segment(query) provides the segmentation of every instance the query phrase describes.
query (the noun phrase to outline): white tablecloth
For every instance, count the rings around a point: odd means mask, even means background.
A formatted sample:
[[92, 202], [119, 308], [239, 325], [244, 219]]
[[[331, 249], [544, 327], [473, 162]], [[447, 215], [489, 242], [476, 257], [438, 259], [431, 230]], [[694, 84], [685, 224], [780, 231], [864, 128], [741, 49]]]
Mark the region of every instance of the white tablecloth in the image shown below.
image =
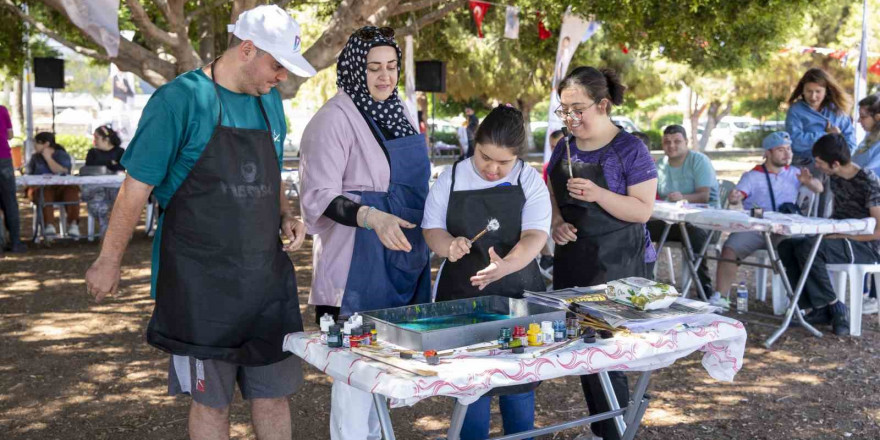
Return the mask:
[[470, 353], [466, 351], [442, 358], [441, 365], [430, 366], [422, 360], [406, 360], [408, 367], [435, 370], [438, 376], [418, 376], [359, 355], [347, 349], [330, 348], [320, 343], [319, 335], [299, 332], [286, 335], [283, 347], [330, 376], [362, 390], [384, 395], [390, 399], [392, 407], [412, 405], [425, 398], [438, 395], [456, 397], [463, 404], [470, 404], [492, 388], [602, 371], [647, 371], [669, 366], [678, 359], [697, 351], [703, 352], [702, 364], [710, 376], [718, 380], [731, 381], [742, 365], [747, 332], [742, 323], [726, 317], [708, 314], [698, 316], [693, 324], [662, 330], [617, 337], [588, 344], [579, 341], [557, 351], [535, 358], [533, 353], [547, 347], [530, 347], [525, 354], [517, 355], [508, 351], [494, 350]]
[[125, 178], [125, 174], [114, 174], [112, 175], [90, 176], [75, 176], [67, 175], [63, 176], [57, 175], [27, 175], [15, 177], [16, 187], [33, 186], [66, 185], [89, 185], [113, 187], [120, 187]]
[[752, 218], [747, 211], [729, 210], [657, 201], [652, 214], [653, 219], [671, 222], [685, 222], [701, 228], [727, 232], [754, 231], [762, 232], [767, 231], [785, 236], [800, 235], [812, 235], [822, 233], [833, 233], [857, 235], [873, 233], [875, 222], [874, 218], [837, 220], [771, 212], [764, 212], [764, 219]]

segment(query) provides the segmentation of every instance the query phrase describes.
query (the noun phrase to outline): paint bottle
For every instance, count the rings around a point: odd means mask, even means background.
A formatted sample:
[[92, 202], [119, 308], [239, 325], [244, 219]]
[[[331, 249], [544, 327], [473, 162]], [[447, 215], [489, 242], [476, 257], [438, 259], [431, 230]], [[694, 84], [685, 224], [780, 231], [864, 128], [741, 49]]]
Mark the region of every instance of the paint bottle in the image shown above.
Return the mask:
[[349, 319], [351, 322], [355, 324], [355, 326], [362, 326], [363, 324], [363, 316], [358, 314], [356, 311]]
[[334, 323], [332, 316], [329, 314], [325, 313], [320, 319], [321, 343], [326, 345], [327, 341], [327, 336], [330, 328]]
[[567, 335], [568, 339], [574, 339], [578, 338], [579, 334], [580, 326], [577, 318], [568, 318], [566, 327], [567, 329]]
[[370, 329], [371, 337], [370, 344], [374, 346], [378, 346], [378, 334], [375, 323], [370, 323]]
[[374, 324], [369, 322], [362, 326], [363, 332], [363, 336], [362, 345], [372, 345], [372, 334], [371, 329], [374, 328]]
[[350, 322], [346, 322], [343, 327], [343, 348], [351, 348], [351, 339], [353, 324]]
[[519, 339], [520, 345], [524, 347], [528, 345], [528, 340], [525, 326], [514, 326], [513, 338]]
[[529, 323], [529, 329], [527, 333], [528, 346], [538, 346], [543, 345], [543, 338], [540, 325], [536, 323]]
[[363, 328], [360, 326], [356, 326], [351, 330], [350, 344], [351, 348], [356, 348], [360, 346], [363, 339]]
[[566, 339], [566, 329], [565, 322], [561, 320], [556, 320], [558, 321], [554, 321], [554, 342], [561, 342]]
[[339, 325], [331, 325], [328, 332], [327, 337], [327, 343], [328, 347], [334, 348], [338, 348], [343, 346], [342, 336]]
[[554, 339], [554, 330], [552, 321], [542, 321], [541, 326], [541, 330], [544, 344], [548, 344], [553, 343]]
[[512, 336], [511, 329], [506, 327], [500, 329], [500, 335], [498, 339], [498, 343], [502, 349], [509, 349]]

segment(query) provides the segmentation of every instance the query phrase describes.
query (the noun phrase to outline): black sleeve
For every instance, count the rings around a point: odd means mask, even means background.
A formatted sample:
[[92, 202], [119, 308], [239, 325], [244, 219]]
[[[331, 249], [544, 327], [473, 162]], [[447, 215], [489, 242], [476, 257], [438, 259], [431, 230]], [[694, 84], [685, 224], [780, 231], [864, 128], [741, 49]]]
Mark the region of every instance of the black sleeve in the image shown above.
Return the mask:
[[108, 168], [110, 171], [115, 172], [125, 171], [125, 167], [121, 163], [121, 159], [124, 153], [123, 149], [119, 147], [115, 147], [113, 156], [114, 158], [115, 164], [111, 164]]
[[362, 205], [351, 200], [344, 196], [339, 195], [328, 205], [323, 215], [340, 224], [352, 227], [358, 227], [357, 220], [357, 214], [358, 210]]
[[90, 149], [87, 153], [85, 164], [87, 166], [97, 165], [95, 156], [94, 149]]

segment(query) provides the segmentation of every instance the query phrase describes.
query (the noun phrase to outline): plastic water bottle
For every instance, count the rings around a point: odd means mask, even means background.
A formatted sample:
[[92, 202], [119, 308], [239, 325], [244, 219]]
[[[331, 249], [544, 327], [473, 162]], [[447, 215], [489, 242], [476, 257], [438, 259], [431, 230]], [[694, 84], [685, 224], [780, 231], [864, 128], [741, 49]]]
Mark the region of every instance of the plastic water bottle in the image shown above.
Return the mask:
[[740, 282], [736, 292], [737, 296], [737, 313], [744, 313], [748, 311], [748, 291], [745, 282]]

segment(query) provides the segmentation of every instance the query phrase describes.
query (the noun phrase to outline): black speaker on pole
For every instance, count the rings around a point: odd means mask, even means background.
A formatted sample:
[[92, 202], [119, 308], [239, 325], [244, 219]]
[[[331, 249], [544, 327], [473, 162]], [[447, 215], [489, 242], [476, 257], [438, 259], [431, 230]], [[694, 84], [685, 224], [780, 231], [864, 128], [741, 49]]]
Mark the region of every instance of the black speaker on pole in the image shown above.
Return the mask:
[[446, 93], [446, 69], [445, 62], [436, 60], [429, 61], [417, 61], [415, 70], [416, 76], [416, 90], [425, 92]]
[[55, 58], [33, 58], [34, 70], [34, 83], [35, 87], [41, 87], [55, 89], [62, 89], [65, 87], [64, 78], [64, 60]]

